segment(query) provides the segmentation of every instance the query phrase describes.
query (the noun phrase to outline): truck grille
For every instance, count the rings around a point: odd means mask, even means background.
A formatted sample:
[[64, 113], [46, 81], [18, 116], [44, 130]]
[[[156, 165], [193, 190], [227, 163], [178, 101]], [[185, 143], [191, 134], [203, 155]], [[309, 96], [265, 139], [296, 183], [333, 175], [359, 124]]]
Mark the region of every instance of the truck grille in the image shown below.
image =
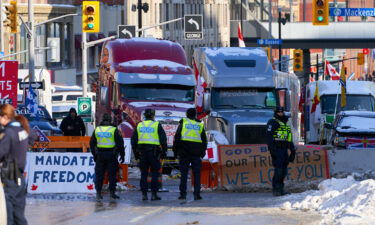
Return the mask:
[[266, 125], [236, 125], [236, 144], [266, 144]]

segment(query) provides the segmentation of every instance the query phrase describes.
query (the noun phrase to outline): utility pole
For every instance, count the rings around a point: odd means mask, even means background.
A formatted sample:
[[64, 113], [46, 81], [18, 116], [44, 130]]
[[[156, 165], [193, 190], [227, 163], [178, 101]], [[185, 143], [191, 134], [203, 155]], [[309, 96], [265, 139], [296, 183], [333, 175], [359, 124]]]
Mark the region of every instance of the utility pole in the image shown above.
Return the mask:
[[0, 0], [0, 52], [4, 52], [5, 51], [4, 46], [4, 35], [3, 18], [3, 0]]
[[241, 31], [244, 36], [243, 21], [243, 0], [241, 0], [240, 3], [240, 17]]
[[29, 53], [29, 68], [30, 82], [34, 82], [35, 80], [35, 65], [34, 58], [35, 54], [34, 43], [34, 23], [33, 25], [34, 19], [34, 12], [32, 0], [28, 0], [28, 17], [30, 33], [29, 38], [29, 49], [28, 47]]
[[[137, 8], [138, 12], [138, 29], [141, 29], [142, 27], [142, 0], [138, 0]], [[138, 36], [141, 37], [142, 35], [142, 31], [139, 31]]]
[[86, 44], [87, 40], [87, 36], [86, 32], [82, 32], [82, 81], [83, 97], [87, 97], [87, 46]]
[[[278, 10], [278, 25], [279, 33], [279, 37], [278, 37], [281, 42], [281, 7], [279, 7]], [[280, 72], [281, 70], [281, 54], [282, 56], [281, 51], [281, 44], [278, 45], [279, 55], [279, 63], [278, 68]]]
[[[268, 39], [272, 39], [272, 1], [269, 1], [268, 9], [268, 13], [269, 19], [268, 17], [269, 23], [269, 28]], [[270, 60], [272, 63], [273, 58], [272, 60], [272, 45], [269, 45], [270, 53]]]

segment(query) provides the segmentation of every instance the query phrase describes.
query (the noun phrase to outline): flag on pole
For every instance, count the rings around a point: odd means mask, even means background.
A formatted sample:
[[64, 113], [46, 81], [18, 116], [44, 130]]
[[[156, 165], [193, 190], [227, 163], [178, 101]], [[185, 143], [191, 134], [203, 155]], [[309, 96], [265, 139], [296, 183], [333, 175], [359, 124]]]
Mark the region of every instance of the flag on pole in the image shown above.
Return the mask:
[[340, 74], [340, 82], [339, 80], [341, 87], [341, 108], [345, 107], [346, 105], [346, 80], [344, 64], [342, 64], [342, 66]]
[[238, 35], [239, 47], [246, 47], [245, 44], [241, 29], [241, 25], [239, 21], [238, 26]]
[[26, 108], [27, 108], [30, 113], [31, 116], [36, 118], [39, 119], [39, 116], [37, 112], [38, 112], [37, 95], [34, 91], [30, 83], [29, 87], [25, 101]]
[[316, 86], [314, 95], [313, 102], [311, 110], [311, 113], [315, 112], [317, 107], [320, 102], [319, 92], [318, 87], [318, 82], [316, 82]]
[[337, 72], [335, 68], [336, 67], [333, 67], [326, 59], [325, 62], [325, 75], [329, 75], [330, 76], [332, 80], [338, 80], [340, 79], [340, 75]]

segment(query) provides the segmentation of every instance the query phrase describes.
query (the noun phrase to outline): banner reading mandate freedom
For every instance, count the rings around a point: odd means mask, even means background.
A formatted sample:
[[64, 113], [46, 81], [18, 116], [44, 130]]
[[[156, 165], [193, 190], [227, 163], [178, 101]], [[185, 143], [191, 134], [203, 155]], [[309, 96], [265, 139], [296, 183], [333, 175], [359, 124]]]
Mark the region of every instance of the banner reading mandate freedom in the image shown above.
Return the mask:
[[28, 153], [28, 167], [27, 169], [28, 185], [27, 189], [28, 193], [88, 193], [95, 192], [94, 183], [94, 166], [95, 164], [92, 155], [87, 153], [49, 153], [45, 152], [43, 153]]
[[[219, 145], [219, 150], [221, 173], [221, 186], [230, 184], [240, 186], [258, 183], [265, 183], [272, 184], [273, 170], [271, 157], [265, 145]], [[327, 156], [326, 150], [319, 149], [319, 146], [297, 146], [296, 158], [294, 162], [289, 164], [286, 180], [301, 181], [305, 181], [329, 177], [328, 157]]]

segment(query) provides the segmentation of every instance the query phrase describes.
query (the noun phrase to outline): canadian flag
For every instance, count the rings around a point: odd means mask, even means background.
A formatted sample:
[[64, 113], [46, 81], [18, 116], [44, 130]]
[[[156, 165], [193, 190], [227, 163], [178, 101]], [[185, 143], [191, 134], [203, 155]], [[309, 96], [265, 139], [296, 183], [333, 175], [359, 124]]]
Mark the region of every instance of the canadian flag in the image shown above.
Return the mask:
[[340, 75], [339, 75], [334, 67], [326, 60], [325, 63], [325, 75], [329, 75], [330, 76], [332, 80], [338, 80], [340, 79]]
[[202, 76], [200, 76], [198, 68], [195, 62], [195, 60], [193, 60], [194, 72], [197, 83], [197, 86], [195, 94], [195, 103], [198, 114], [197, 118], [200, 119], [206, 116], [206, 115], [203, 111], [203, 100], [204, 90], [207, 86], [207, 85]]
[[238, 26], [238, 35], [239, 47], [246, 47], [245, 44], [241, 29], [241, 25], [239, 21]]

